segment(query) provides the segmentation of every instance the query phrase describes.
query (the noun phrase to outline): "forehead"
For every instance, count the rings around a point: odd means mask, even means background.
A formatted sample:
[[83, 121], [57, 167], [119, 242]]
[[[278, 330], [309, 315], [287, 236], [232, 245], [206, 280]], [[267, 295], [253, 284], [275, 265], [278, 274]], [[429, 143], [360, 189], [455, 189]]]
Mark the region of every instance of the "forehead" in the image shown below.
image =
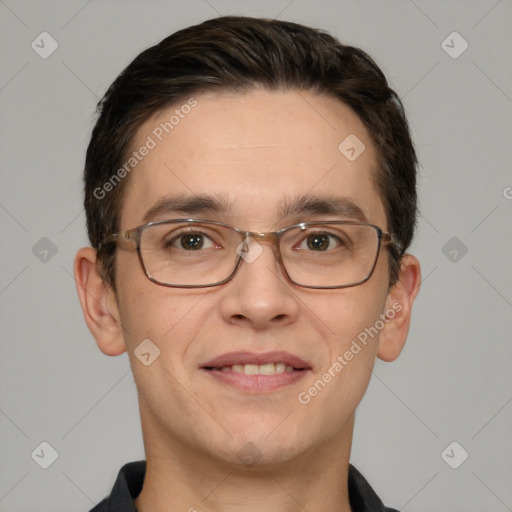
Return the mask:
[[246, 229], [266, 229], [280, 222], [284, 202], [288, 205], [295, 198], [308, 196], [332, 198], [336, 196], [349, 199], [359, 207], [369, 221], [384, 226], [385, 215], [381, 201], [375, 189], [374, 179], [377, 162], [372, 142], [362, 122], [352, 110], [336, 99], [301, 91], [273, 92], [256, 89], [245, 93], [217, 92], [194, 96], [161, 111], [140, 126], [133, 141], [129, 157], [133, 151], [138, 153], [125, 190], [121, 214], [121, 229], [127, 229], [143, 223], [146, 212], [157, 202], [167, 196], [178, 197], [203, 196], [221, 197], [226, 208], [223, 220], [237, 222]]

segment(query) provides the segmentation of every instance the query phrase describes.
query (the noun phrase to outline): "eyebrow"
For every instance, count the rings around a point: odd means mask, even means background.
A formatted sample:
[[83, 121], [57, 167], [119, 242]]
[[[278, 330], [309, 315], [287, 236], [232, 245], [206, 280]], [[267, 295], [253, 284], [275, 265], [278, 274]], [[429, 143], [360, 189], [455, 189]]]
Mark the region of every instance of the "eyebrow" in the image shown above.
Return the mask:
[[342, 196], [324, 196], [302, 195], [297, 197], [285, 199], [281, 205], [281, 211], [280, 213], [282, 217], [288, 217], [302, 215], [327, 215], [335, 217], [341, 217], [364, 222], [368, 221], [362, 210], [350, 197]]
[[[226, 196], [216, 194], [214, 195], [183, 195], [165, 196], [159, 199], [143, 216], [143, 222], [148, 223], [161, 216], [172, 214], [181, 214], [194, 216], [202, 214], [221, 214], [233, 216], [238, 210]], [[367, 222], [367, 219], [360, 207], [350, 197], [342, 196], [325, 196], [302, 195], [292, 198], [285, 198], [279, 206], [278, 211], [281, 218], [304, 215], [327, 215], [335, 217], [341, 217], [363, 222]]]
[[165, 196], [159, 199], [143, 216], [143, 222], [147, 223], [164, 214], [174, 214], [195, 215], [207, 213], [222, 213], [232, 215], [235, 209], [230, 202], [227, 197], [218, 195], [177, 195], [173, 196]]

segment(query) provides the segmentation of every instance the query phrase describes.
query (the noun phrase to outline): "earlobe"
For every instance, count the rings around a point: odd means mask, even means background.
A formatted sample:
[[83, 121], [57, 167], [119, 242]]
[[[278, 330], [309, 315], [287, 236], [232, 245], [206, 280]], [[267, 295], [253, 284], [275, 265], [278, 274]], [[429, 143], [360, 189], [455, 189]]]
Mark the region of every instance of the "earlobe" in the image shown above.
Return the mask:
[[412, 255], [407, 254], [402, 257], [400, 274], [398, 282], [390, 289], [386, 301], [386, 307], [385, 312], [388, 320], [380, 333], [377, 357], [387, 362], [394, 361], [400, 354], [405, 344], [409, 330], [412, 308], [415, 299], [419, 291], [421, 280], [421, 273], [419, 261]]
[[84, 247], [77, 252], [74, 263], [74, 273], [77, 291], [86, 323], [90, 331], [94, 337], [100, 350], [107, 355], [115, 356], [123, 353], [126, 349], [122, 333], [122, 328], [119, 320], [120, 318], [114, 291], [102, 279], [96, 264], [96, 250], [91, 247]]

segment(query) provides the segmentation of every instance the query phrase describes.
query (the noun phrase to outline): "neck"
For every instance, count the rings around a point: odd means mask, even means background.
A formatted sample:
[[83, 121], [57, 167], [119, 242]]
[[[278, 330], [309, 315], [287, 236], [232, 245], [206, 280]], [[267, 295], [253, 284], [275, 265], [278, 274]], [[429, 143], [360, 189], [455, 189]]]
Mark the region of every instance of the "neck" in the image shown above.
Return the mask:
[[216, 459], [210, 455], [199, 453], [197, 448], [184, 446], [179, 443], [161, 443], [154, 441], [162, 438], [150, 434], [147, 425], [143, 426], [146, 454], [146, 474], [143, 489], [135, 501], [137, 512], [239, 512], [241, 506], [245, 512], [295, 512], [307, 510], [321, 510], [325, 512], [350, 512], [348, 489], [348, 469], [354, 420], [353, 416], [338, 437], [313, 447], [290, 460], [249, 467]]

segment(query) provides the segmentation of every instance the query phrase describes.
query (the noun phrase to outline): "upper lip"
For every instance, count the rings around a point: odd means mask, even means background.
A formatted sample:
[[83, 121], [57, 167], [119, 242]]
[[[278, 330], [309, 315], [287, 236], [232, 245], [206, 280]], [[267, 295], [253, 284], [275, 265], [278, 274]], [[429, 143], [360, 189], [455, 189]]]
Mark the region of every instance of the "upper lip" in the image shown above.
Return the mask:
[[283, 363], [291, 366], [297, 369], [311, 369], [310, 365], [305, 361], [299, 357], [283, 351], [279, 351], [260, 353], [255, 353], [247, 351], [239, 351], [235, 352], [230, 352], [219, 356], [201, 365], [202, 368], [220, 368], [237, 364], [253, 364], [262, 365], [272, 363]]

